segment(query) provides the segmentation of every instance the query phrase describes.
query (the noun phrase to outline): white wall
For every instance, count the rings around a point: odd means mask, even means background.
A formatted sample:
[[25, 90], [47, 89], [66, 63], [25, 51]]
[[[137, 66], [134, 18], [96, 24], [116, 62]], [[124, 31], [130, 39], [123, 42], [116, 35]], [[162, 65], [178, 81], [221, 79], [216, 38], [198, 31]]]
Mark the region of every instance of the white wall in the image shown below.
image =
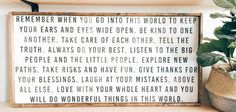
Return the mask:
[[[223, 9], [218, 9], [209, 4], [211, 4], [212, 3], [208, 1], [210, 0], [201, 0], [201, 5], [195, 6], [91, 6], [69, 5], [40, 5], [40, 11], [45, 12], [47, 11], [52, 12], [115, 12], [124, 13], [128, 12], [143, 13], [172, 13], [176, 12], [181, 13], [203, 13], [203, 36], [206, 37], [213, 37], [213, 33], [212, 32], [214, 28], [215, 27], [219, 25], [220, 25], [220, 20], [213, 20], [209, 18], [209, 14], [216, 11], [222, 10]], [[22, 3], [14, 4], [16, 3], [0, 3], [0, 64], [0, 102], [5, 101], [7, 101], [8, 97], [7, 93], [8, 95], [7, 89], [9, 84], [8, 83], [8, 77], [9, 75], [7, 69], [8, 60], [7, 55], [7, 43], [8, 33], [7, 14], [12, 11], [30, 11], [30, 7], [29, 7]], [[203, 76], [203, 83], [208, 77], [208, 73], [209, 69], [204, 69]], [[203, 88], [203, 95], [201, 96], [203, 100], [203, 102], [207, 102], [207, 96], [205, 91]]]

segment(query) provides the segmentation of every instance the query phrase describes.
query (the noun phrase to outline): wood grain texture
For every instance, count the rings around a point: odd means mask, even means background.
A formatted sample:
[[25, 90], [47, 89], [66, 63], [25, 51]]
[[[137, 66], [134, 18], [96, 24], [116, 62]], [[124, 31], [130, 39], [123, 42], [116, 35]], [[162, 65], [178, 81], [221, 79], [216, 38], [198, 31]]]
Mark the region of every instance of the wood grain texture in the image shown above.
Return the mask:
[[201, 13], [82, 13], [66, 12], [12, 12], [9, 14], [14, 15], [53, 15], [58, 16], [56, 15], [72, 16], [192, 16], [201, 17]]
[[13, 27], [12, 20], [14, 15], [45, 15], [54, 16], [58, 15], [71, 16], [193, 16], [198, 17], [199, 21], [199, 35], [199, 39], [198, 43], [200, 44], [202, 32], [201, 28], [202, 26], [202, 14], [200, 13], [80, 13], [60, 12], [12, 12], [10, 13], [9, 14], [9, 51], [9, 56], [8, 60], [9, 64], [9, 69], [10, 79], [9, 83], [10, 87], [10, 104], [14, 107], [18, 107], [22, 108], [27, 107], [92, 107], [115, 107], [142, 107], [149, 106], [153, 107], [160, 106], [200, 106], [201, 100], [200, 98], [201, 94], [201, 88], [202, 82], [201, 69], [199, 66], [198, 85], [198, 102], [194, 103], [190, 102], [178, 103], [128, 103], [79, 103], [75, 103], [51, 104], [17, 104], [15, 103], [14, 92], [14, 75], [13, 71], [14, 69], [12, 68], [14, 64], [14, 54], [12, 54], [13, 48], [14, 43], [12, 43], [14, 38], [13, 31], [12, 32]]
[[73, 5], [77, 4], [84, 5], [195, 5], [199, 4], [200, 0], [28, 0], [39, 4], [68, 4]]
[[213, 108], [208, 105], [204, 105], [191, 107], [187, 106], [189, 107], [91, 107], [74, 107], [70, 108], [66, 107], [59, 107], [61, 108], [56, 107], [38, 108], [13, 108], [6, 103], [8, 102], [0, 102], [0, 111], [3, 112], [112, 112], [110, 111], [115, 112], [219, 112], [219, 111]]
[[14, 92], [15, 94], [14, 89], [15, 91], [14, 86], [14, 78], [13, 69], [12, 69], [14, 61], [12, 57], [13, 57], [12, 51], [14, 50], [13, 47], [13, 42], [12, 44], [13, 40], [12, 41], [13, 37], [13, 23], [12, 25], [13, 19], [12, 21], [13, 17], [12, 16], [14, 15], [9, 14], [8, 19], [9, 26], [8, 27], [8, 33], [9, 31], [8, 36], [9, 36], [8, 41], [8, 60], [9, 58], [8, 63], [9, 61], [8, 66], [8, 74], [9, 72], [8, 82], [9, 86], [8, 87], [8, 96], [9, 102], [12, 106], [13, 105], [15, 100], [14, 97]]

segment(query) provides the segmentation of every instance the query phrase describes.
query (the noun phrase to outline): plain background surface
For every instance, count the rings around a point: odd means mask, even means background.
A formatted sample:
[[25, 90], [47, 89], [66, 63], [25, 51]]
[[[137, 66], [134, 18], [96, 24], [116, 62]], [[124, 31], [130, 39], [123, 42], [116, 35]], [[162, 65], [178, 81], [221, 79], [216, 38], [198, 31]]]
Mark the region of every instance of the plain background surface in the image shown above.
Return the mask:
[[[202, 25], [203, 31], [202, 30], [203, 37], [214, 37], [213, 32], [213, 31], [216, 26], [220, 26], [221, 24], [220, 20], [214, 20], [209, 17], [209, 14], [217, 11], [224, 12], [224, 10], [216, 7], [213, 4], [211, 0], [199, 0], [201, 4], [197, 5], [187, 6], [125, 6], [97, 5], [96, 6], [88, 5], [39, 5], [40, 11], [43, 12], [91, 12], [104, 13], [108, 12], [117, 13], [202, 13], [203, 21]], [[5, 102], [7, 101], [9, 96], [8, 95], [9, 84], [8, 76], [9, 76], [7, 68], [8, 64], [8, 59], [7, 55], [8, 49], [8, 40], [7, 42], [8, 36], [8, 13], [12, 11], [31, 11], [30, 7], [22, 3], [15, 3], [5, 2], [5, 0], [0, 0], [0, 64], [0, 102]], [[209, 68], [204, 68], [203, 73], [203, 85], [206, 80], [207, 80], [209, 72]], [[207, 95], [205, 90], [203, 87], [202, 91], [203, 93], [201, 97], [202, 101], [202, 102], [207, 103], [208, 101]]]

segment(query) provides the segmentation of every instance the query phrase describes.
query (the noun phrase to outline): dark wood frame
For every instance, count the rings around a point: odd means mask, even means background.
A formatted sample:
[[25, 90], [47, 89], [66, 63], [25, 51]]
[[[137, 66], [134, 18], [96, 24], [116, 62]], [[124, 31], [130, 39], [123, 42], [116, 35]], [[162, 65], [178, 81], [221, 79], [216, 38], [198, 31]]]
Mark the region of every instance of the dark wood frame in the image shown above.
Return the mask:
[[106, 107], [123, 106], [121, 107], [128, 106], [136, 107], [151, 106], [199, 106], [201, 102], [201, 96], [202, 90], [201, 92], [202, 84], [202, 70], [200, 66], [197, 67], [199, 68], [198, 75], [198, 102], [194, 102], [174, 103], [63, 103], [57, 104], [53, 103], [47, 104], [49, 103], [41, 104], [19, 104], [15, 103], [14, 90], [15, 90], [14, 85], [14, 68], [13, 70], [14, 62], [14, 57], [12, 53], [13, 49], [13, 45], [12, 40], [13, 42], [14, 37], [12, 33], [12, 27], [14, 27], [12, 20], [14, 15], [53, 15], [78, 16], [177, 16], [175, 17], [182, 16], [191, 16], [198, 17], [199, 22], [198, 27], [198, 46], [201, 42], [202, 34], [202, 14], [200, 13], [82, 13], [52, 12], [11, 12], [9, 15], [9, 38], [8, 40], [9, 44], [8, 49], [9, 65], [8, 69], [9, 73], [9, 92], [10, 104], [14, 107], [86, 107], [93, 106]]

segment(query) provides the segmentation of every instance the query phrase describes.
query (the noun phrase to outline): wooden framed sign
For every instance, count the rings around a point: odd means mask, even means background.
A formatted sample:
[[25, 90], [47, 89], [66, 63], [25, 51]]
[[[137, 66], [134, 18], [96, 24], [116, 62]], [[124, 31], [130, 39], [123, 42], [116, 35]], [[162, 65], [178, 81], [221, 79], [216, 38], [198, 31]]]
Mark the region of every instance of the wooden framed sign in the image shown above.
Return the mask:
[[10, 15], [10, 31], [9, 46], [11, 86], [12, 105], [17, 107], [38, 106], [147, 106], [170, 105], [197, 105], [200, 103], [199, 98], [199, 88], [201, 79], [200, 70], [196, 61], [196, 51], [200, 40], [201, 22], [201, 13], [195, 13], [191, 14], [175, 13], [168, 14], [156, 13], [74, 13], [40, 12], [35, 13], [27, 12], [12, 12]]

